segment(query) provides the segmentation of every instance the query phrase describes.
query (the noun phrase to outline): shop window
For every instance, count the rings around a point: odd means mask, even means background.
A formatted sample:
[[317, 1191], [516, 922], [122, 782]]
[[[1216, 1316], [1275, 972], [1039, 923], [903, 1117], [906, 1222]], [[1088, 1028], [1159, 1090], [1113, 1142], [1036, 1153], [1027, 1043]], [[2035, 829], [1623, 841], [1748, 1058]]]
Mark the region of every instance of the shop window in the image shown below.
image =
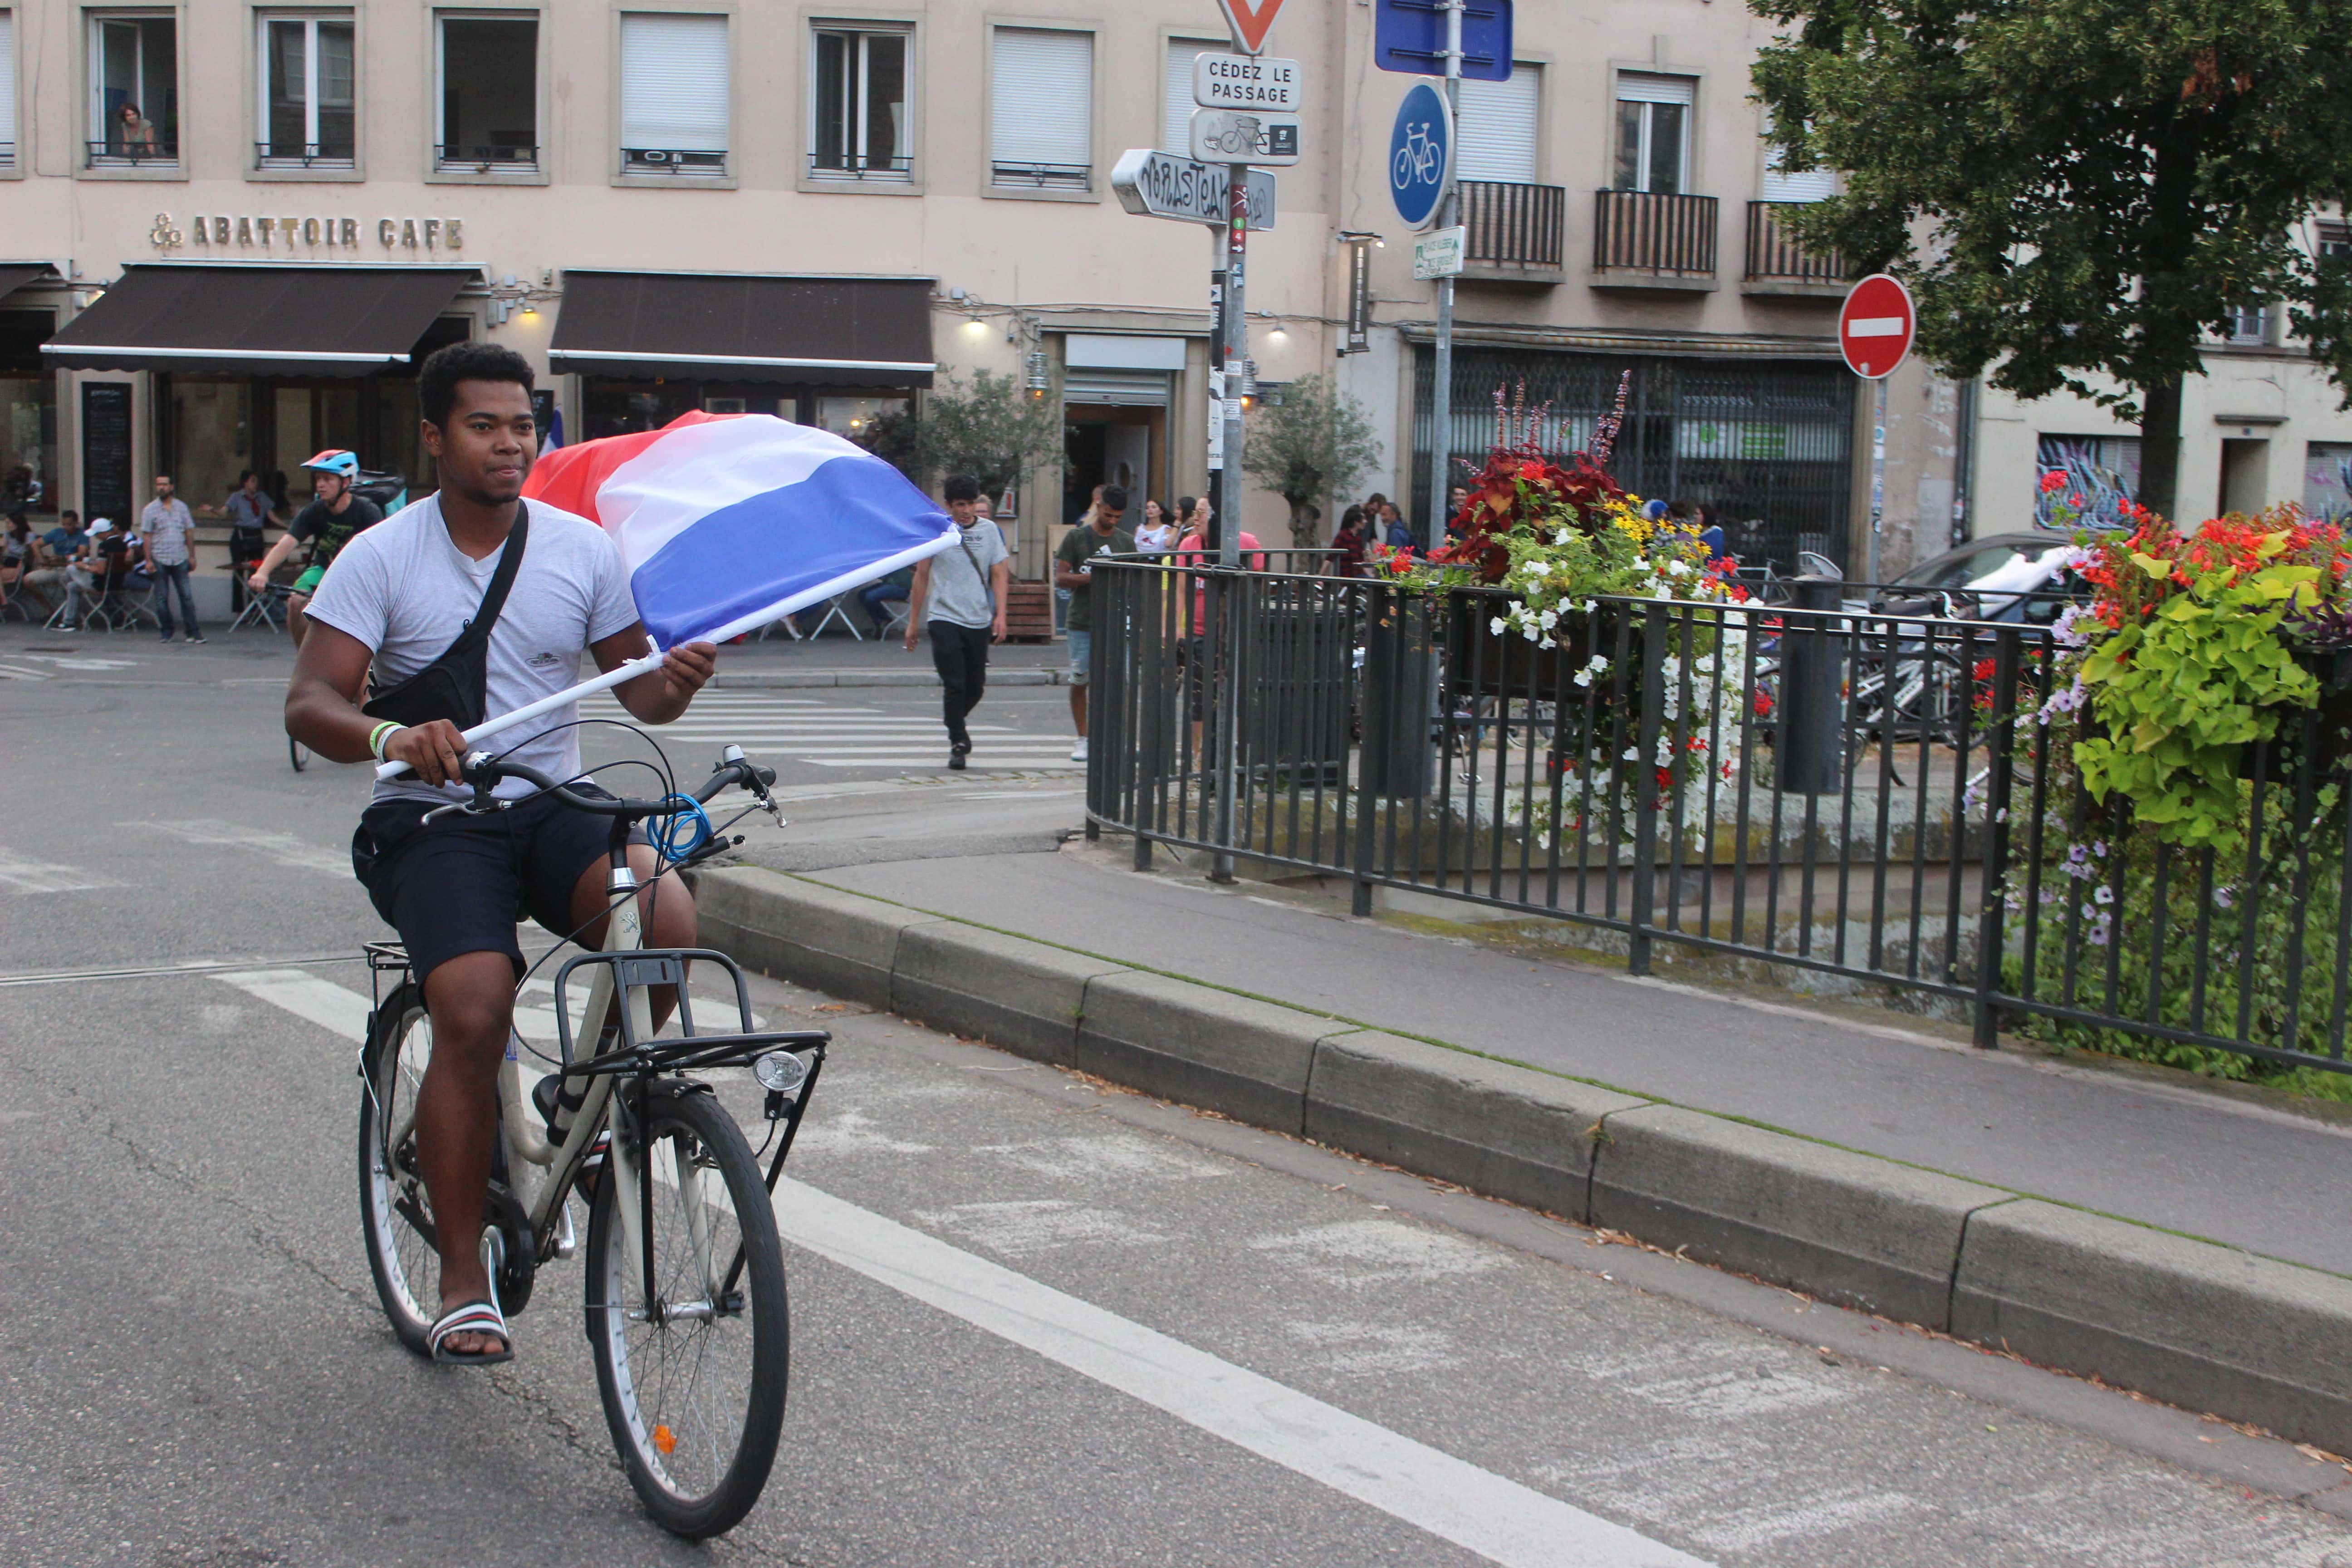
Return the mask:
[[725, 15], [625, 14], [620, 18], [623, 173], [714, 176], [728, 173], [730, 115], [729, 22]]
[[1538, 127], [1542, 74], [1539, 67], [1516, 63], [1508, 79], [1499, 82], [1465, 79], [1460, 83], [1457, 175], [1462, 180], [1530, 184], [1538, 181]]
[[13, 10], [0, 9], [0, 169], [14, 169], [16, 165], [16, 118], [15, 98], [16, 75], [14, 15]]
[[[252, 381], [249, 377], [211, 378], [174, 374], [169, 378], [169, 464], [181, 497], [202, 515], [210, 515], [202, 509], [221, 507], [230, 492], [240, 485], [245, 471], [257, 468], [252, 451]], [[271, 477], [265, 466], [258, 469], [265, 492], [268, 491]]]
[[908, 102], [910, 34], [905, 29], [852, 28], [820, 23], [814, 31], [814, 75], [809, 159], [812, 176], [828, 179], [909, 180], [913, 165]]
[[262, 168], [352, 169], [355, 155], [355, 77], [354, 25], [348, 16], [264, 16], [260, 23], [260, 49], [257, 163]]
[[852, 441], [862, 441], [875, 420], [887, 415], [905, 411], [912, 405], [908, 395], [886, 393], [868, 395], [828, 395], [816, 398], [815, 426]]
[[1683, 193], [1687, 186], [1690, 121], [1695, 98], [1695, 80], [1690, 78], [1622, 72], [1617, 82], [1618, 132], [1613, 183], [1614, 189], [1665, 195]]
[[89, 58], [90, 89], [87, 145], [88, 162], [91, 167], [120, 167], [173, 163], [178, 158], [178, 87], [176, 78], [176, 23], [173, 16], [106, 14], [89, 17]]
[[27, 479], [38, 488], [39, 499], [27, 508], [33, 512], [55, 512], [61, 501], [57, 490], [55, 374], [42, 365], [39, 345], [55, 331], [55, 317], [47, 310], [0, 310], [0, 492], [11, 497], [32, 492], [22, 488]]
[[1000, 190], [1085, 192], [1092, 189], [1092, 111], [1093, 35], [1087, 32], [998, 27], [992, 37], [991, 128], [991, 184]]
[[437, 21], [436, 80], [439, 106], [436, 148], [436, 167], [444, 172], [535, 173], [540, 164], [537, 48], [540, 25], [535, 15], [443, 16]]
[[1169, 40], [1163, 96], [1160, 149], [1180, 157], [1190, 158], [1192, 117], [1197, 106], [1193, 95], [1195, 63], [1201, 56], [1231, 53], [1225, 43], [1180, 38]]
[[[2039, 527], [2074, 525], [2114, 528], [2126, 526], [2123, 506], [2136, 500], [2140, 474], [2140, 443], [2138, 437], [2042, 435], [2038, 441], [2034, 522]], [[2054, 473], [2062, 482], [2044, 489]]]

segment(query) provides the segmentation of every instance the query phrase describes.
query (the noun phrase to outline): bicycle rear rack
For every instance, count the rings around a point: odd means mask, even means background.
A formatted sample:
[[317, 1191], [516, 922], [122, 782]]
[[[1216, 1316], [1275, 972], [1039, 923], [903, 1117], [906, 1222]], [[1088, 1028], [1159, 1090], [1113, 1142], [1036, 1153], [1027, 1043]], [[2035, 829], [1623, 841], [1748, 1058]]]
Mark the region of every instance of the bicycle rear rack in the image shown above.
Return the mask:
[[[827, 1031], [755, 1031], [746, 985], [740, 968], [727, 955], [709, 949], [645, 949], [608, 953], [584, 952], [566, 962], [555, 975], [554, 998], [562, 1072], [569, 1077], [698, 1070], [724, 1066], [749, 1065], [755, 1058], [775, 1050], [799, 1050], [825, 1046], [832, 1038]], [[634, 985], [670, 985], [676, 987], [680, 1036], [672, 1039], [638, 1041], [626, 1006], [617, 1009], [618, 1046], [575, 1063], [567, 984], [575, 969], [594, 963], [613, 966], [614, 989]], [[688, 960], [722, 965], [734, 984], [740, 1029], [730, 1034], [698, 1034], [685, 974]]]

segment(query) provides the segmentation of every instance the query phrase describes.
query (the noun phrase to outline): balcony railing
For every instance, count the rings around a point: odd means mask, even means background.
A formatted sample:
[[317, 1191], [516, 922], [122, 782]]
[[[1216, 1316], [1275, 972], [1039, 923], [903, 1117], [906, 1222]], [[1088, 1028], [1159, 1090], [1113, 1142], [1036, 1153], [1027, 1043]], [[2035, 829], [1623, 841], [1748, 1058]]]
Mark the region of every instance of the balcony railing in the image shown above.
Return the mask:
[[256, 143], [257, 166], [265, 169], [282, 169], [290, 168], [347, 170], [354, 166], [354, 146], [352, 142], [340, 140], [324, 142], [268, 142]]
[[728, 172], [728, 154], [724, 151], [625, 147], [621, 150], [624, 173], [711, 177], [725, 175]]
[[16, 144], [11, 141], [0, 141], [0, 167], [14, 167], [16, 163]]
[[1565, 187], [1504, 182], [1464, 181], [1459, 183], [1461, 219], [1466, 230], [1465, 260], [1470, 267], [1556, 272], [1564, 266]]
[[1717, 199], [1708, 196], [1605, 189], [1597, 192], [1593, 264], [1596, 283], [1712, 286], [1717, 268]]
[[1087, 191], [1091, 188], [1092, 166], [1087, 164], [1033, 163], [996, 161], [992, 163], [992, 184], [998, 188], [1033, 188], [1047, 190]]
[[442, 171], [469, 171], [478, 173], [537, 171], [539, 147], [510, 142], [483, 144], [436, 144], [435, 150], [436, 167]]
[[1801, 248], [1781, 226], [1775, 216], [1777, 209], [1792, 204], [1754, 201], [1748, 204], [1746, 278], [1751, 282], [1842, 287], [1851, 276], [1851, 268], [1838, 252], [1813, 252]]
[[92, 167], [122, 167], [173, 164], [177, 163], [176, 139], [158, 136], [151, 144], [130, 143], [118, 140], [87, 142], [89, 163]]
[[816, 152], [808, 154], [810, 176], [816, 179], [854, 181], [862, 180], [904, 183], [911, 179], [912, 154], [887, 156]]

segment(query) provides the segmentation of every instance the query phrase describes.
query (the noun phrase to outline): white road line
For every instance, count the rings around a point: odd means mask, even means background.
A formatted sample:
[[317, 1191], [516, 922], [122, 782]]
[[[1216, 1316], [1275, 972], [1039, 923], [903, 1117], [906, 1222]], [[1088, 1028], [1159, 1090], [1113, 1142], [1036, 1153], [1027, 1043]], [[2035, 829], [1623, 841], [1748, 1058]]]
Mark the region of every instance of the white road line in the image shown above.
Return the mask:
[[17, 894], [42, 894], [80, 891], [121, 886], [120, 883], [71, 866], [37, 860], [0, 847], [0, 889]]
[[313, 845], [289, 835], [215, 819], [187, 819], [136, 824], [193, 844], [225, 846], [254, 851], [280, 865], [348, 878], [352, 873], [349, 856]]
[[0, 679], [37, 681], [48, 679], [48, 675], [44, 672], [0, 663]]
[[[898, 1292], [1105, 1384], [1201, 1429], [1507, 1568], [1709, 1568], [1705, 1561], [1369, 1421], [793, 1178], [779, 1182], [775, 1215], [784, 1238]], [[368, 999], [331, 982], [294, 970], [264, 970], [216, 977], [356, 1043], [363, 1037]]]

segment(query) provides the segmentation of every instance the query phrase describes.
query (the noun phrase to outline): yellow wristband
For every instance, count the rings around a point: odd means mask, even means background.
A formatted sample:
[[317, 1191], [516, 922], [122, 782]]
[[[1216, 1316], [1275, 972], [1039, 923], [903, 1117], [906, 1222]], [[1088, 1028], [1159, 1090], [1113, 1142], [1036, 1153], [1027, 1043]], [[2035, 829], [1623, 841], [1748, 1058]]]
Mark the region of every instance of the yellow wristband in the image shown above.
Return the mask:
[[395, 721], [387, 721], [381, 723], [372, 731], [369, 742], [370, 751], [379, 761], [383, 760], [384, 744], [391, 734], [405, 727]]

